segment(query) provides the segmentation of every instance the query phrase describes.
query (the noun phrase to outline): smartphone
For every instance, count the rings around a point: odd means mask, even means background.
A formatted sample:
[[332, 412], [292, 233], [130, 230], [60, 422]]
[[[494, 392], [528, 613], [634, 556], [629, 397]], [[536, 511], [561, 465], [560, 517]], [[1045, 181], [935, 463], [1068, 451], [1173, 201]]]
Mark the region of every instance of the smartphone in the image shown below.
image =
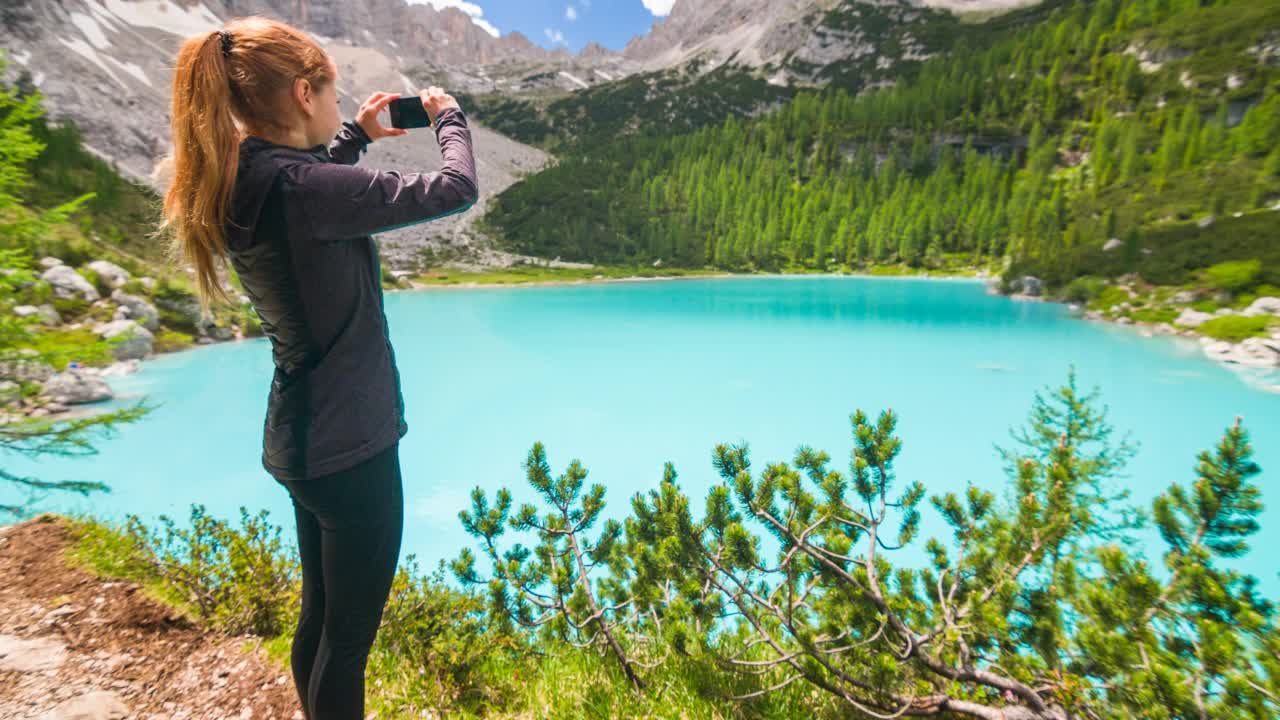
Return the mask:
[[395, 99], [388, 105], [392, 127], [404, 129], [429, 127], [431, 123], [429, 116], [424, 107], [421, 98], [416, 94], [411, 96]]

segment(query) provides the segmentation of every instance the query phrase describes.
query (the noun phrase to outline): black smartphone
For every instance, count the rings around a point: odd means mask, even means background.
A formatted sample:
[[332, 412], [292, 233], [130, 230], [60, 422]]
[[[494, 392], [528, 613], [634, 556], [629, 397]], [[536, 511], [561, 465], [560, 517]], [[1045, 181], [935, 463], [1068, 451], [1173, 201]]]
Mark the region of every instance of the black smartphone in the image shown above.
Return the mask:
[[432, 124], [424, 106], [421, 99], [417, 94], [391, 101], [389, 108], [392, 127], [404, 129], [428, 127]]

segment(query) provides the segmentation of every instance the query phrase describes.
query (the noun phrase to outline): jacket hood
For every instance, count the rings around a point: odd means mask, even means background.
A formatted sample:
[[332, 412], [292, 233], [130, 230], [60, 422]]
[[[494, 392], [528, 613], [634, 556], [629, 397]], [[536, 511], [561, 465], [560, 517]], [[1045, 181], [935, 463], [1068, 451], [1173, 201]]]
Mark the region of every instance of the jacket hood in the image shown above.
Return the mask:
[[327, 162], [327, 151], [321, 144], [307, 151], [271, 142], [255, 136], [249, 136], [242, 141], [239, 150], [237, 178], [228, 214], [227, 233], [227, 247], [232, 248], [243, 248], [252, 244], [254, 231], [268, 196], [282, 167], [291, 162]]

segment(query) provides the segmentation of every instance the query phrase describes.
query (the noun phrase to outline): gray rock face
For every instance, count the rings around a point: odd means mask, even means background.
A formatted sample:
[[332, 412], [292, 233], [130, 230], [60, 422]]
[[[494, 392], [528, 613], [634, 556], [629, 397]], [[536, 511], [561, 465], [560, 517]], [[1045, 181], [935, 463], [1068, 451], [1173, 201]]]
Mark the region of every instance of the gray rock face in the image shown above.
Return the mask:
[[113, 394], [109, 386], [98, 377], [82, 370], [68, 370], [51, 377], [44, 385], [44, 393], [56, 402], [68, 405], [95, 403], [111, 399]]
[[95, 287], [73, 269], [65, 265], [58, 265], [47, 269], [40, 277], [50, 284], [56, 297], [65, 299], [80, 297], [87, 301], [92, 302], [99, 300], [100, 295]]
[[127, 283], [132, 276], [122, 268], [115, 264], [104, 260], [96, 260], [87, 265], [88, 269], [92, 270], [99, 275], [107, 286], [113, 289], [117, 289]]
[[112, 346], [113, 355], [119, 360], [142, 359], [153, 351], [154, 337], [151, 332], [133, 320], [120, 320], [110, 322], [96, 328], [96, 332], [104, 339], [109, 340], [120, 337], [122, 341]]
[[1023, 293], [1029, 296], [1038, 297], [1043, 294], [1043, 283], [1040, 279], [1033, 276], [1024, 276], [1021, 281], [1021, 288]]
[[111, 294], [111, 299], [127, 311], [128, 318], [136, 321], [148, 330], [155, 331], [159, 329], [159, 316], [157, 308], [145, 299], [141, 297], [125, 293], [118, 289]]
[[47, 269], [61, 265], [63, 265], [63, 261], [60, 259], [55, 257], [47, 256], [48, 257], [41, 258], [39, 262], [40, 267]]

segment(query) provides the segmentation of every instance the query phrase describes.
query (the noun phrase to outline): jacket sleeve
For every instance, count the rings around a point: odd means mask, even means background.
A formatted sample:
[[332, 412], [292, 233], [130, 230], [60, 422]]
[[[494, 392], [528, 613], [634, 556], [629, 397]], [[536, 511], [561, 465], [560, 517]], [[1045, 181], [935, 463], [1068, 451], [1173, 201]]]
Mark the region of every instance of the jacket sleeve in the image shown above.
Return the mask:
[[439, 171], [407, 174], [391, 171], [381, 171], [334, 163], [299, 164], [289, 173], [292, 186], [303, 209], [313, 237], [321, 241], [351, 239], [419, 223], [464, 211], [476, 203], [479, 193], [470, 131], [462, 111], [450, 108], [437, 115], [435, 128], [444, 164]]
[[355, 165], [372, 140], [358, 124], [352, 121], [344, 121], [333, 142], [328, 147], [329, 154], [334, 162], [346, 165]]

